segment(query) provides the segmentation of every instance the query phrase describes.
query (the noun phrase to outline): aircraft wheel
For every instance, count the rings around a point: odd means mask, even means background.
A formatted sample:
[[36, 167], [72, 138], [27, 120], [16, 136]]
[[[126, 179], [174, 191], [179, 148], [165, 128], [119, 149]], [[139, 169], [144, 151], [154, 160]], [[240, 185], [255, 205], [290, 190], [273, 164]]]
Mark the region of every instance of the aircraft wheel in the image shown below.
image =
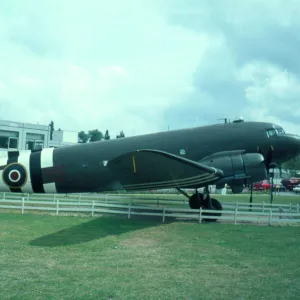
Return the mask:
[[[212, 210], [220, 210], [220, 212], [223, 208], [220, 202], [214, 198], [211, 198]], [[222, 216], [222, 215], [221, 211], [220, 213], [203, 213], [203, 215], [211, 216], [215, 216], [218, 217]], [[202, 204], [203, 204], [203, 209], [209, 209], [209, 205], [208, 200], [204, 200]], [[206, 218], [202, 219], [208, 222], [214, 222], [218, 220], [216, 219], [204, 219]]]
[[197, 195], [196, 193], [192, 195], [189, 200], [189, 204], [191, 209], [200, 209], [201, 206], [203, 201], [203, 194], [198, 193], [200, 194]]

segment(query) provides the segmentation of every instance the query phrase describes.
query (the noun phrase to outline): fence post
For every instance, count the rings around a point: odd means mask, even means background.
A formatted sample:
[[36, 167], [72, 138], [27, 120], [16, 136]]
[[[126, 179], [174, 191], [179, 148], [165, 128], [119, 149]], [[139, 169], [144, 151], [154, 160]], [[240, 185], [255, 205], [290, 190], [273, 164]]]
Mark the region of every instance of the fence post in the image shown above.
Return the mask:
[[237, 222], [237, 215], [238, 209], [235, 209], [234, 219], [234, 223], [236, 226]]
[[292, 203], [290, 203], [290, 210], [289, 211], [291, 215], [292, 212]]
[[163, 209], [163, 222], [165, 222], [165, 206]]
[[269, 226], [271, 226], [272, 216], [272, 209], [270, 209], [269, 214]]
[[53, 197], [53, 202], [57, 201], [56, 200], [56, 194], [54, 194]]
[[262, 211], [264, 214], [265, 208], [265, 202], [263, 200], [262, 207]]
[[27, 193], [27, 201], [29, 201], [29, 193]]
[[24, 214], [24, 203], [25, 205], [24, 200], [25, 200], [23, 196], [22, 199], [22, 206], [21, 213]]
[[56, 216], [58, 216], [59, 212], [59, 198], [56, 203]]
[[105, 200], [105, 204], [107, 204], [107, 199], [108, 195], [106, 193]]
[[199, 224], [201, 224], [202, 220], [202, 207], [200, 207], [199, 212]]
[[95, 201], [92, 201], [92, 217], [94, 217], [94, 209]]
[[236, 208], [235, 208], [237, 211], [238, 207], [238, 200], [236, 203]]
[[128, 209], [128, 219], [132, 218], [131, 217], [131, 204], [129, 204]]
[[81, 194], [79, 194], [79, 197], [78, 199], [80, 202], [81, 198]]
[[3, 200], [5, 200], [5, 195], [6, 193], [4, 191], [3, 196]]

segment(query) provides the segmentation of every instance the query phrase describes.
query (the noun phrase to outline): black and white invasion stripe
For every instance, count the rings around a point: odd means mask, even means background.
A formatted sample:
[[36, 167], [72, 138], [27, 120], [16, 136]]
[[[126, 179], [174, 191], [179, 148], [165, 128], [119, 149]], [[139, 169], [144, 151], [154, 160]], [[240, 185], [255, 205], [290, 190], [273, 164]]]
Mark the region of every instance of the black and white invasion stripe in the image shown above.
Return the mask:
[[54, 177], [55, 171], [53, 160], [54, 148], [46, 148], [40, 151], [33, 151], [29, 150], [19, 151], [10, 151], [0, 154], [0, 190], [6, 192], [31, 193], [56, 193], [57, 191]]
[[10, 192], [10, 188], [5, 184], [2, 178], [3, 178], [3, 171], [6, 166], [7, 166], [8, 156], [8, 152], [6, 151], [1, 151], [0, 154], [0, 191], [5, 192]]

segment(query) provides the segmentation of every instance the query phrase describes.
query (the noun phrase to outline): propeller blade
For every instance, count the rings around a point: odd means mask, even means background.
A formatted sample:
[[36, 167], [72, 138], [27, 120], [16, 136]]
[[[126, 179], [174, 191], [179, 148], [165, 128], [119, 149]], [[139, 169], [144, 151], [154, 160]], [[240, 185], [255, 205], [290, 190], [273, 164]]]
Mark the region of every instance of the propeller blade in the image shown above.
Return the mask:
[[267, 155], [265, 161], [267, 169], [268, 171], [271, 167], [272, 161], [274, 148], [272, 147], [274, 146], [270, 146], [268, 150]]
[[[269, 174], [269, 170], [275, 168], [277, 168], [277, 164], [273, 162], [272, 163], [273, 157], [274, 147], [271, 145], [269, 148], [265, 157], [265, 163], [267, 171]], [[257, 152], [263, 155], [263, 154], [259, 146], [257, 148]]]

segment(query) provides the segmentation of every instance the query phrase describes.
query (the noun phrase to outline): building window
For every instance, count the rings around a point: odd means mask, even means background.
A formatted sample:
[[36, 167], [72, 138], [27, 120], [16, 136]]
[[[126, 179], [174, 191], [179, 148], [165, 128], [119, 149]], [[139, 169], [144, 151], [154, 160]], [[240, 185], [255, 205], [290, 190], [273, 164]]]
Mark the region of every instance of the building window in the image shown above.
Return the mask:
[[38, 150], [43, 149], [44, 145], [44, 141], [45, 137], [43, 134], [30, 133], [26, 133], [26, 147], [25, 145], [26, 150]]
[[18, 132], [10, 131], [6, 131], [0, 130], [0, 148], [7, 149], [18, 149], [18, 140], [19, 134]]
[[44, 141], [36, 140], [34, 145], [34, 149], [36, 150], [41, 149], [43, 149], [44, 143]]
[[11, 149], [18, 149], [18, 138], [9, 138], [8, 143], [8, 148]]

